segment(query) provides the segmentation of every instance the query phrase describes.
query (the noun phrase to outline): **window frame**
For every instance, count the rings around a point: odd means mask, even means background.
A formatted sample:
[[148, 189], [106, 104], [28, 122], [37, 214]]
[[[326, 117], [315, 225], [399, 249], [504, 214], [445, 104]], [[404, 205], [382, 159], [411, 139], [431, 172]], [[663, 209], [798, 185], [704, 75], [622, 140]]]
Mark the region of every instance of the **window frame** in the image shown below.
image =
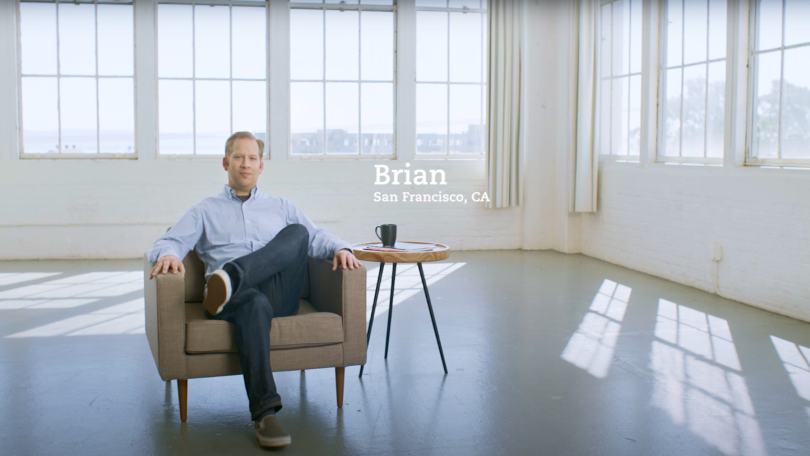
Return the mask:
[[[419, 82], [415, 70], [413, 74], [414, 94], [419, 84], [442, 85], [447, 86], [447, 116], [446, 151], [442, 153], [419, 153], [416, 126], [416, 119], [414, 114], [413, 154], [414, 159], [423, 160], [485, 160], [487, 156], [489, 127], [487, 123], [489, 110], [489, 48], [487, 40], [489, 31], [489, 8], [450, 7], [448, 1], [448, 6], [444, 7], [413, 6], [414, 13], [412, 18], [414, 30], [416, 28], [417, 12], [448, 12], [448, 57], [447, 61], [448, 71], [447, 82], [429, 81]], [[450, 13], [471, 13], [482, 14], [482, 82], [451, 82], [449, 69], [450, 61], [449, 47], [450, 39]], [[477, 85], [481, 87], [482, 92], [482, 111], [481, 124], [484, 128], [482, 136], [482, 151], [478, 153], [453, 153], [449, 152], [450, 144], [450, 88], [452, 84], [461, 85]], [[415, 113], [417, 99], [414, 95], [413, 100]], [[416, 66], [416, 57], [414, 53], [414, 69]]]
[[[633, 73], [631, 65], [628, 61], [628, 73], [616, 76], [612, 74], [613, 56], [613, 50], [611, 46], [611, 66], [610, 75], [604, 78], [601, 74], [602, 68], [601, 45], [600, 41], [602, 16], [602, 6], [611, 5], [611, 41], [613, 37], [613, 4], [619, 1], [630, 2], [630, 0], [601, 0], [595, 5], [598, 8], [596, 30], [594, 30], [596, 64], [595, 69], [595, 85], [594, 94], [596, 107], [594, 116], [595, 120], [594, 143], [600, 161], [610, 161], [620, 163], [638, 164], [643, 163], [646, 147], [646, 137], [645, 132], [649, 131], [648, 123], [649, 116], [644, 115], [646, 111], [645, 94], [645, 84], [648, 79], [656, 80], [658, 75], [651, 75], [646, 62], [646, 54], [650, 45], [644, 30], [649, 26], [648, 1], [642, 0], [641, 23], [641, 36], [638, 38], [641, 44], [641, 60], [639, 72]], [[601, 82], [605, 79], [610, 81], [611, 93], [610, 100], [613, 101], [613, 81], [622, 78], [628, 78], [628, 107], [631, 94], [629, 90], [630, 85], [629, 80], [634, 76], [638, 76], [641, 84], [639, 98], [640, 102], [639, 121], [639, 151], [638, 155], [629, 153], [629, 144], [627, 155], [604, 153], [599, 149], [601, 126], [599, 115], [601, 111]], [[628, 39], [628, 45], [632, 46], [631, 35]], [[611, 148], [613, 133], [610, 130]], [[629, 112], [628, 114], [628, 127], [629, 125]], [[632, 18], [632, 10], [629, 14]], [[651, 71], [657, 71], [656, 67]], [[613, 118], [611, 117], [611, 128]]]
[[[270, 150], [271, 107], [270, 94], [271, 86], [270, 73], [271, 69], [270, 60], [270, 0], [259, 1], [219, 0], [152, 0], [154, 4], [154, 71], [152, 76], [154, 81], [155, 155], [156, 159], [179, 160], [220, 160], [224, 155], [224, 143], [222, 144], [223, 154], [197, 154], [196, 115], [196, 84], [197, 80], [206, 81], [228, 81], [230, 91], [230, 128], [233, 129], [233, 81], [264, 82], [266, 92], [265, 121], [265, 148], [262, 156], [265, 160], [269, 158]], [[196, 46], [196, 37], [193, 31], [195, 26], [194, 7], [198, 5], [223, 6], [228, 6], [230, 15], [229, 26], [229, 34], [231, 41], [229, 48], [229, 78], [197, 78], [196, 73], [195, 54]], [[192, 77], [159, 77], [159, 45], [158, 28], [159, 13], [158, 9], [160, 5], [187, 5], [192, 7]], [[194, 148], [191, 154], [161, 154], [160, 149], [160, 108], [160, 80], [192, 81], [192, 133]], [[232, 6], [264, 7], [265, 31], [265, 79], [242, 78], [234, 79], [233, 74], [233, 53], [232, 36], [233, 32], [232, 11]]]
[[[120, 159], [131, 160], [139, 158], [138, 123], [138, 67], [137, 50], [138, 44], [135, 0], [129, 0], [125, 2], [108, 2], [96, 0], [86, 0], [77, 4], [94, 5], [95, 33], [95, 72], [94, 76], [61, 75], [61, 69], [59, 51], [60, 47], [59, 42], [58, 24], [59, 18], [58, 8], [60, 4], [76, 4], [70, 0], [17, 0], [15, 5], [16, 15], [16, 42], [14, 47], [16, 52], [17, 126], [18, 156], [20, 160], [31, 160]], [[57, 85], [57, 109], [59, 144], [61, 150], [62, 142], [62, 113], [59, 107], [61, 103], [61, 78], [94, 78], [96, 86], [96, 139], [99, 149], [98, 153], [26, 153], [24, 147], [24, 137], [22, 85], [23, 76], [28, 77], [52, 77], [56, 79]], [[111, 5], [131, 5], [133, 12], [133, 72], [131, 76], [100, 76], [98, 72], [98, 4]], [[100, 144], [99, 85], [99, 78], [108, 79], [124, 79], [131, 78], [133, 82], [133, 153], [107, 153], [101, 152]], [[37, 3], [54, 4], [56, 8], [56, 38], [57, 66], [55, 75], [30, 74], [24, 76], [22, 68], [21, 3]]]
[[[286, 87], [289, 94], [292, 82], [312, 82], [324, 84], [324, 150], [322, 154], [292, 154], [291, 110], [292, 106], [289, 95], [287, 96], [286, 113], [287, 119], [286, 126], [286, 158], [291, 161], [326, 160], [397, 160], [399, 153], [399, 72], [399, 34], [400, 14], [398, 0], [393, 0], [392, 5], [377, 5], [355, 4], [297, 3], [291, 0], [287, 2], [287, 13], [286, 21], [287, 25], [286, 58]], [[358, 141], [362, 141], [362, 110], [361, 87], [363, 80], [359, 71], [357, 80], [328, 80], [325, 75], [326, 68], [324, 64], [324, 78], [319, 80], [293, 80], [290, 75], [290, 53], [289, 14], [293, 9], [328, 11], [376, 11], [393, 13], [393, 68], [391, 81], [393, 88], [393, 154], [362, 154], [362, 145], [358, 143], [358, 154], [330, 154], [326, 152], [326, 94], [325, 87], [327, 82], [356, 82], [358, 86]], [[358, 40], [358, 63], [361, 63], [362, 45]], [[326, 38], [326, 23], [324, 19], [324, 41]], [[326, 49], [324, 45], [324, 61], [326, 58]], [[366, 81], [370, 83], [389, 81]]]
[[780, 156], [782, 152], [782, 97], [784, 82], [784, 56], [786, 50], [804, 47], [810, 47], [810, 42], [796, 45], [785, 46], [786, 0], [782, 0], [781, 37], [781, 43], [779, 47], [763, 50], [756, 50], [757, 28], [759, 17], [759, 7], [760, 0], [748, 0], [748, 33], [746, 38], [747, 90], [746, 105], [744, 165], [758, 167], [793, 167], [801, 169], [810, 168], [810, 158], [804, 159], [791, 158], [787, 159], [781, 158], [761, 158], [752, 156], [755, 130], [754, 122], [756, 103], [757, 69], [755, 65], [756, 55], [777, 52], [781, 54], [781, 62], [779, 86], [779, 117], [777, 139], [777, 152]]
[[[685, 0], [682, 0], [682, 15], [681, 50], [682, 54], [681, 63], [672, 67], [665, 67], [665, 61], [668, 38], [666, 31], [667, 24], [668, 0], [660, 0], [659, 7], [658, 41], [657, 78], [657, 116], [655, 120], [656, 139], [655, 158], [655, 163], [672, 164], [701, 165], [709, 165], [718, 166], [723, 164], [725, 155], [728, 149], [726, 143], [728, 125], [727, 120], [730, 114], [728, 109], [727, 96], [731, 82], [728, 77], [728, 70], [731, 64], [729, 45], [731, 41], [728, 18], [728, 13], [734, 0], [727, 0], [726, 31], [726, 55], [721, 59], [709, 59], [710, 16], [711, 0], [707, 0], [707, 21], [706, 60], [695, 63], [685, 64], [683, 58], [685, 51], [685, 23], [683, 11], [685, 11]], [[683, 115], [684, 71], [687, 67], [701, 65], [707, 65], [706, 91], [704, 98], [704, 157], [683, 157]], [[723, 61], [727, 74], [724, 83], [724, 104], [723, 133], [724, 138], [723, 157], [707, 157], [708, 137], [708, 78], [709, 64]], [[662, 154], [665, 137], [664, 115], [666, 92], [666, 73], [668, 69], [681, 68], [680, 123], [679, 156], [666, 156]]]

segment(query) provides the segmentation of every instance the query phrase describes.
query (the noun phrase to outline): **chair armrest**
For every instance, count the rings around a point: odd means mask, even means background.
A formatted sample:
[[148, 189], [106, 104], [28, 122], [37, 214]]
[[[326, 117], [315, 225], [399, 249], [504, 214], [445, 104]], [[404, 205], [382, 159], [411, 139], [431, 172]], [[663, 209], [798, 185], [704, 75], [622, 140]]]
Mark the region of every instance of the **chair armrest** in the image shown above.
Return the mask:
[[308, 271], [310, 283], [310, 301], [313, 307], [319, 311], [332, 312], [342, 316], [344, 333], [344, 366], [357, 365], [363, 365], [366, 361], [366, 280], [367, 272], [365, 266], [352, 270], [339, 269], [333, 272], [331, 261], [309, 258]]
[[188, 379], [185, 349], [185, 289], [183, 276], [179, 274], [160, 274], [153, 279], [148, 279], [153, 265], [144, 254], [144, 276], [145, 328], [148, 341], [160, 375], [163, 380], [178, 379]]

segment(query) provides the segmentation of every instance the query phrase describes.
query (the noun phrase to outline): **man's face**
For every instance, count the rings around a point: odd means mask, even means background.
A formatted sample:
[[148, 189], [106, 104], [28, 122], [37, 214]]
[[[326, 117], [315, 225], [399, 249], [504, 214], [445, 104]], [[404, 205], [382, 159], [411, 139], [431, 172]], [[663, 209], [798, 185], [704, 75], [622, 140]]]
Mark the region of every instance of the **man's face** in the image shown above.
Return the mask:
[[223, 167], [228, 172], [229, 186], [235, 190], [245, 192], [251, 191], [256, 185], [259, 177], [263, 170], [263, 162], [260, 157], [258, 145], [256, 141], [248, 138], [235, 140], [233, 152], [229, 156], [223, 157]]

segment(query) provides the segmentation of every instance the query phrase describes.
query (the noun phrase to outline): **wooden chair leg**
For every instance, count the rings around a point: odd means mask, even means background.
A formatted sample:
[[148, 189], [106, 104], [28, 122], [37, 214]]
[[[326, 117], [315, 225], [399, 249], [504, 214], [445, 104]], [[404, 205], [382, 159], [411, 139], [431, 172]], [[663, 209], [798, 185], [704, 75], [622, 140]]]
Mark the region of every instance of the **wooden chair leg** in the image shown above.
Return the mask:
[[343, 404], [344, 381], [345, 367], [336, 367], [335, 370], [336, 379], [337, 397], [337, 402], [338, 408], [342, 408]]
[[180, 411], [181, 421], [186, 423], [187, 417], [187, 403], [188, 383], [188, 379], [177, 379], [178, 392]]

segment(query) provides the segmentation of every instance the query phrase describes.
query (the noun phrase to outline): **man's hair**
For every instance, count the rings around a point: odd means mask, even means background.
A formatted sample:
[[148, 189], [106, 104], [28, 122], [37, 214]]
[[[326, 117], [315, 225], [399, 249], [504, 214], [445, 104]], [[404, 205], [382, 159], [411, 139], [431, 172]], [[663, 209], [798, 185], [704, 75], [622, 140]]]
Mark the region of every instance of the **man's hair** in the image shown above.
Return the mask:
[[258, 139], [250, 132], [243, 131], [241, 132], [237, 132], [230, 136], [226, 142], [225, 149], [225, 156], [228, 158], [233, 151], [235, 142], [240, 139], [251, 139], [257, 142], [259, 150], [259, 158], [261, 159], [263, 156], [264, 143], [262, 140]]

